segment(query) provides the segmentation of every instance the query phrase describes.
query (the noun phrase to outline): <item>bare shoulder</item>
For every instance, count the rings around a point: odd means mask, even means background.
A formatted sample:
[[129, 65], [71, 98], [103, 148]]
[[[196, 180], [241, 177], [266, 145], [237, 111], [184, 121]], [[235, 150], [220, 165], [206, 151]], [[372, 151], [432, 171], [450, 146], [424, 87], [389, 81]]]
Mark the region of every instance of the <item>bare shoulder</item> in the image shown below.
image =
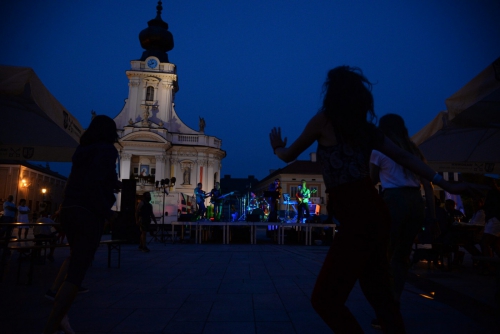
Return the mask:
[[310, 125], [314, 127], [319, 134], [318, 143], [324, 146], [332, 146], [337, 143], [334, 131], [333, 125], [330, 120], [326, 116], [324, 112], [318, 112], [311, 120]]
[[318, 112], [310, 119], [309, 124], [311, 124], [315, 126], [321, 125], [322, 127], [327, 123], [329, 123], [329, 121], [326, 116], [324, 112]]

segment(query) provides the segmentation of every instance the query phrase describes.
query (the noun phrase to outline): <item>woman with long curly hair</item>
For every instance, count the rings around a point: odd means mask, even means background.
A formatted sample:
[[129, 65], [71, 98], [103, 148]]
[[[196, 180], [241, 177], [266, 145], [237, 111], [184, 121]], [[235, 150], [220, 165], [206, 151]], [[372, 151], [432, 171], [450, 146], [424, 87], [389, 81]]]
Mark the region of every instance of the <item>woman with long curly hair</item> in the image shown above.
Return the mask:
[[315, 142], [318, 142], [317, 155], [322, 171], [328, 197], [327, 207], [330, 217], [334, 216], [340, 223], [336, 234], [317, 279], [311, 300], [314, 308], [330, 328], [337, 333], [363, 333], [361, 328], [345, 303], [357, 279], [366, 298], [374, 309], [384, 331], [388, 333], [404, 333], [405, 329], [398, 305], [392, 297], [387, 256], [390, 226], [390, 215], [386, 205], [374, 187], [369, 174], [369, 162], [371, 151], [377, 149], [410, 171], [438, 185], [450, 193], [460, 193], [466, 191], [482, 191], [481, 187], [465, 183], [453, 184], [446, 181], [417, 157], [393, 144], [372, 122], [375, 117], [371, 84], [363, 75], [360, 69], [346, 66], [340, 66], [329, 71], [324, 87], [325, 93], [322, 107], [309, 121], [297, 139], [287, 148], [287, 138], [282, 139], [281, 128], [273, 128], [269, 136], [274, 153], [284, 162], [291, 162]]

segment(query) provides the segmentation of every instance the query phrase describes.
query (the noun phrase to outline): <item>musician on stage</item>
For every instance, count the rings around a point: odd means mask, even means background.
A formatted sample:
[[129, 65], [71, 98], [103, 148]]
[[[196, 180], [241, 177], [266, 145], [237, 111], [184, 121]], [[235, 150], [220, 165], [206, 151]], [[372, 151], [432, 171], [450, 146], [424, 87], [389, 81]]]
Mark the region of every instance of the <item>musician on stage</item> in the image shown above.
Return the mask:
[[297, 223], [302, 223], [303, 218], [304, 214], [304, 209], [306, 213], [306, 219], [310, 217], [309, 202], [309, 200], [311, 196], [311, 190], [307, 188], [305, 179], [302, 179], [301, 182], [302, 185], [298, 187], [296, 195], [298, 205], [297, 206], [298, 214], [298, 218]]
[[268, 221], [273, 222], [277, 222], [278, 220], [278, 215], [279, 205], [282, 193], [282, 188], [280, 185], [280, 179], [275, 179], [274, 183], [271, 184], [268, 189], [271, 192], [276, 192], [275, 196], [269, 198], [268, 200], [270, 207], [270, 213]]
[[214, 208], [214, 220], [216, 221], [220, 221], [223, 205], [223, 199], [219, 199], [219, 198], [222, 194], [222, 192], [220, 188], [220, 183], [216, 182], [214, 187], [211, 191], [210, 193], [211, 197], [210, 203], [213, 204]]
[[198, 183], [196, 188], [194, 189], [194, 193], [196, 197], [196, 202], [198, 207], [197, 216], [197, 220], [199, 219], [203, 219], [206, 211], [205, 200], [206, 198], [210, 196], [205, 193], [206, 192], [202, 190], [202, 183]]

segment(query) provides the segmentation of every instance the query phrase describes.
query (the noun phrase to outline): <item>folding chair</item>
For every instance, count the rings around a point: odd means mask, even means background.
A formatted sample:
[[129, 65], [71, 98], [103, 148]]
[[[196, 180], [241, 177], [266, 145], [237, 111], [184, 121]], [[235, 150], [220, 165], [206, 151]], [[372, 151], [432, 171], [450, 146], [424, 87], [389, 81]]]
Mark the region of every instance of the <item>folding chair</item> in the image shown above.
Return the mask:
[[162, 242], [161, 239], [161, 233], [159, 224], [153, 222], [150, 224], [150, 228], [149, 233], [151, 237], [149, 241], [147, 242], [148, 244], [154, 241]]

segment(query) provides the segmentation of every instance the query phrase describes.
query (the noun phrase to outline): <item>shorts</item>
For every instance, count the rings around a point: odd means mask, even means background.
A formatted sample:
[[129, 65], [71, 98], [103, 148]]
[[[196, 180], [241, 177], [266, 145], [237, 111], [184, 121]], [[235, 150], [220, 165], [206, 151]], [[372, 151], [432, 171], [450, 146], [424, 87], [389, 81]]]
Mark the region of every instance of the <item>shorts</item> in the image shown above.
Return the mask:
[[80, 286], [94, 258], [94, 255], [99, 245], [104, 225], [104, 218], [99, 217], [85, 208], [78, 206], [70, 206], [68, 207], [62, 207], [60, 215], [61, 227], [66, 234], [70, 249], [70, 254], [68, 271], [66, 281], [76, 285]]

